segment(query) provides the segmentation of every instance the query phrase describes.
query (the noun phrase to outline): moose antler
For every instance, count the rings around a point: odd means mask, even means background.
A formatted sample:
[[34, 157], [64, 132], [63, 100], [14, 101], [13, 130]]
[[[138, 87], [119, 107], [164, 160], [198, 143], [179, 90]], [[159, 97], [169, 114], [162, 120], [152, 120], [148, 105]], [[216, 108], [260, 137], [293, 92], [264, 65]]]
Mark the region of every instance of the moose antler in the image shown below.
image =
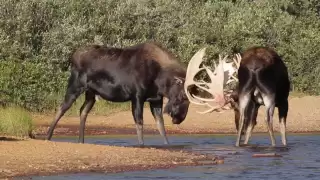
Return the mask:
[[[232, 78], [230, 79], [225, 83], [227, 84], [232, 83], [230, 82], [237, 81], [238, 83], [238, 78], [234, 76], [234, 72], [235, 74], [238, 70], [240, 66], [241, 60], [241, 56], [238, 52], [235, 56], [235, 58], [233, 58], [233, 63], [227, 63], [224, 65], [225, 71], [226, 69], [229, 73], [228, 76]], [[236, 68], [235, 68], [231, 65], [235, 64]]]
[[[211, 112], [223, 107], [227, 104], [225, 97], [224, 87], [231, 76], [236, 70], [233, 68], [232, 63], [226, 63], [227, 55], [223, 59], [219, 54], [219, 62], [218, 66], [214, 61], [214, 69], [213, 73], [206, 65], [200, 68], [200, 64], [202, 63], [206, 48], [202, 48], [192, 58], [189, 62], [187, 70], [185, 83], [184, 86], [185, 91], [188, 98], [191, 103], [199, 105], [205, 105], [211, 108], [202, 112], [197, 112], [202, 114]], [[199, 88], [209, 93], [213, 96], [213, 99], [203, 98], [193, 95], [188, 91], [188, 86], [194, 85]], [[206, 82], [196, 82], [194, 79], [197, 73], [205, 69], [211, 81], [210, 83]], [[219, 105], [214, 106], [208, 103], [210, 102], [214, 102]]]

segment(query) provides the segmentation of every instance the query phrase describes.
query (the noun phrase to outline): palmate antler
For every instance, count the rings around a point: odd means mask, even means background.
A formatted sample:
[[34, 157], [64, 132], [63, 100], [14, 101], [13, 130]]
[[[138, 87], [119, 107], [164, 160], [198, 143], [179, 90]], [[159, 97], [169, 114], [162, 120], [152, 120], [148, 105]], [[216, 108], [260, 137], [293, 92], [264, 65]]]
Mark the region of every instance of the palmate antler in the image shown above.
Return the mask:
[[[236, 56], [233, 60], [236, 65], [237, 69], [233, 68], [233, 62], [229, 63], [226, 62], [227, 56], [223, 58], [219, 55], [219, 62], [218, 66], [214, 61], [214, 69], [213, 73], [207, 66], [200, 67], [204, 57], [206, 48], [202, 48], [192, 58], [189, 62], [187, 70], [187, 73], [185, 81], [184, 86], [185, 91], [188, 98], [191, 103], [199, 105], [205, 105], [211, 108], [202, 112], [197, 112], [202, 114], [212, 112], [224, 107], [228, 103], [225, 98], [229, 92], [224, 91], [225, 85], [237, 79], [233, 74], [236, 72], [239, 67], [241, 57], [238, 53]], [[213, 97], [212, 99], [204, 98], [199, 97], [194, 95], [189, 92], [188, 87], [194, 85], [199, 88], [211, 94]], [[205, 81], [199, 82], [195, 82], [194, 78], [201, 70], [206, 70], [207, 74], [208, 74], [211, 81], [210, 83], [204, 82]], [[214, 102], [218, 104], [214, 106], [208, 102]]]
[[[229, 65], [224, 65], [224, 69], [229, 72], [229, 77], [232, 79], [230, 79], [225, 83], [228, 84], [231, 82], [236, 81], [238, 82], [238, 78], [234, 76], [236, 75], [233, 74], [237, 73], [238, 70], [240, 66], [241, 60], [241, 56], [238, 52], [233, 59], [233, 63], [225, 63]], [[233, 67], [233, 64], [235, 64], [236, 68]]]

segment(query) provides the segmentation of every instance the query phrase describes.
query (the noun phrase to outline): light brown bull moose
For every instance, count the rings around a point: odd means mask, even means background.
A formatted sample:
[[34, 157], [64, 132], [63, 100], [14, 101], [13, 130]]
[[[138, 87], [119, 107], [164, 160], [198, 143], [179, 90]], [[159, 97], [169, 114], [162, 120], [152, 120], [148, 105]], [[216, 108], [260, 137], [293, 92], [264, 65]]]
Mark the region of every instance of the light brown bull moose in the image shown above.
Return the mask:
[[[266, 115], [265, 119], [270, 137], [272, 147], [276, 144], [273, 131], [273, 120], [274, 108], [278, 106], [279, 114], [280, 128], [283, 145], [287, 146], [286, 133], [286, 121], [288, 110], [288, 99], [290, 88], [290, 83], [286, 66], [278, 54], [273, 49], [266, 47], [253, 47], [244, 51], [242, 55], [238, 54], [233, 58], [233, 62], [227, 63], [227, 57], [222, 58], [219, 55], [219, 64], [214, 66], [214, 71], [211, 71], [207, 66], [200, 67], [204, 57], [205, 49], [198, 51], [191, 60], [188, 65], [186, 79], [184, 86], [188, 98], [191, 103], [198, 105], [204, 105], [210, 107], [210, 109], [201, 113], [207, 113], [215, 111], [219, 109], [223, 109], [230, 102], [234, 110], [237, 133], [236, 147], [240, 145], [241, 135], [246, 130], [246, 135], [244, 144], [248, 143], [250, 136], [255, 125], [259, 107], [263, 104], [266, 108]], [[188, 91], [188, 87], [193, 85], [211, 94], [214, 98], [210, 99], [203, 98], [193, 95]], [[196, 82], [194, 78], [198, 72], [205, 70], [210, 78], [211, 82]], [[227, 84], [234, 81], [238, 82], [236, 88], [229, 90], [225, 88]], [[215, 105], [210, 104], [215, 103]]]

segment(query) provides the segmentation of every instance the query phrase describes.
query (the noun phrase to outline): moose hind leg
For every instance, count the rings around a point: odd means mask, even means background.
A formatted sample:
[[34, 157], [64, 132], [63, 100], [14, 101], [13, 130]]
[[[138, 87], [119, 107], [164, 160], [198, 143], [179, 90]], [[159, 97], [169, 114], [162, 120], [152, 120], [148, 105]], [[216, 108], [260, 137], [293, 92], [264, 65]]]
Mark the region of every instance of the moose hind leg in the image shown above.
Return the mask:
[[94, 105], [96, 101], [95, 96], [95, 94], [90, 91], [86, 91], [85, 96], [85, 100], [83, 104], [80, 109], [80, 123], [79, 138], [78, 142], [80, 143], [84, 143], [84, 133], [86, 120], [89, 113]]
[[77, 72], [72, 71], [69, 80], [66, 93], [64, 99], [59, 108], [54, 119], [51, 124], [47, 133], [47, 137], [46, 138], [47, 140], [51, 140], [53, 133], [54, 130], [58, 122], [65, 113], [71, 106], [76, 99], [84, 92], [84, 88], [83, 85], [82, 87], [78, 78]]
[[143, 106], [144, 102], [139, 98], [136, 98], [132, 100], [132, 115], [133, 115], [136, 127], [137, 134], [138, 138], [138, 141], [139, 145], [144, 145], [143, 134]]
[[282, 143], [285, 147], [287, 145], [286, 132], [286, 123], [288, 111], [288, 102], [286, 99], [285, 101], [280, 104], [279, 103], [278, 110], [279, 118], [280, 130], [282, 142]]
[[266, 115], [265, 119], [269, 134], [271, 140], [271, 144], [273, 147], [277, 144], [276, 143], [273, 130], [273, 118], [275, 106], [275, 100], [274, 95], [263, 95], [263, 99], [266, 109]]
[[239, 147], [240, 145], [241, 135], [243, 130], [244, 124], [245, 112], [247, 107], [250, 100], [250, 93], [246, 93], [246, 94], [239, 96], [239, 113], [240, 111], [239, 128], [237, 138], [235, 146]]
[[154, 117], [157, 124], [157, 127], [160, 134], [163, 138], [164, 140], [164, 144], [169, 144], [166, 134], [164, 125], [164, 121], [162, 111], [163, 100], [162, 99], [159, 101], [151, 101], [150, 104], [150, 109], [153, 116]]
[[257, 115], [258, 113], [259, 105], [258, 105], [254, 102], [251, 101], [247, 112], [248, 116], [248, 125], [245, 138], [244, 144], [248, 144], [248, 142], [252, 134], [253, 129], [256, 124]]

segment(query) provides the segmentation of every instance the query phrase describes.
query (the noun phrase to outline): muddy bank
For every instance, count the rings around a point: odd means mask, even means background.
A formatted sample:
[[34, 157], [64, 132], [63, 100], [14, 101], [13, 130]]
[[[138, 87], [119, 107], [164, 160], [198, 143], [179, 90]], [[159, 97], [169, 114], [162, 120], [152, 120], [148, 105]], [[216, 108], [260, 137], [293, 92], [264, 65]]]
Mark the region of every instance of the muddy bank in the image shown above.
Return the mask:
[[[112, 127], [108, 126], [104, 127], [98, 126], [94, 126], [90, 125], [92, 126], [87, 126], [85, 131], [85, 135], [91, 135], [89, 136], [96, 135], [136, 135], [136, 129], [133, 127]], [[166, 131], [168, 135], [178, 134], [182, 135], [189, 134], [231, 134], [237, 135], [236, 134], [233, 130], [221, 131], [214, 131], [217, 129], [208, 129], [210, 128], [204, 129], [187, 130], [181, 129], [173, 129], [167, 128]], [[61, 126], [57, 126], [57, 127], [54, 133], [54, 136], [78, 136], [79, 134], [79, 126], [75, 125], [63, 125]], [[38, 126], [33, 135], [35, 135], [34, 139], [40, 139], [44, 140], [46, 136], [47, 131], [48, 127]], [[153, 127], [147, 126], [144, 130], [144, 134], [147, 135], [160, 135], [157, 129]], [[320, 131], [320, 130], [316, 131], [312, 131], [306, 130], [307, 131], [299, 130], [297, 131], [289, 131], [289, 133], [319, 133]], [[267, 133], [267, 131], [261, 131], [259, 132], [254, 132], [257, 133]]]
[[[100, 126], [88, 125], [87, 127], [86, 125], [85, 135], [136, 135], [136, 131], [135, 127], [131, 127], [123, 126], [125, 127]], [[235, 132], [231, 131], [215, 132], [214, 131], [213, 129], [204, 129], [186, 130], [179, 128], [167, 128], [166, 131], [168, 135], [173, 134], [232, 134]], [[61, 126], [57, 126], [54, 132], [54, 135], [61, 136], [78, 136], [79, 134], [79, 126], [77, 125], [59, 125]], [[36, 139], [44, 139], [46, 135], [48, 128], [47, 126], [37, 126], [37, 127], [33, 134], [33, 136], [34, 134]], [[159, 135], [159, 131], [156, 128], [149, 125], [144, 126], [144, 134], [147, 135]]]
[[[164, 115], [166, 130], [168, 134], [213, 134], [217, 133], [222, 134], [234, 134], [236, 131], [234, 123], [234, 115], [232, 110], [228, 110], [222, 113], [215, 112], [207, 114], [199, 114], [195, 111], [202, 111], [206, 108], [198, 106], [191, 105], [186, 119], [183, 123], [178, 126], [172, 124], [170, 117]], [[305, 96], [303, 97], [291, 97], [289, 100], [289, 111], [287, 121], [287, 131], [293, 133], [303, 133], [320, 132], [320, 96]], [[86, 135], [97, 135], [120, 134], [135, 134], [136, 132], [131, 111], [126, 111], [107, 116], [102, 116], [89, 114], [86, 125]], [[78, 135], [79, 127], [79, 116], [74, 116], [70, 117], [65, 116], [60, 121], [57, 128], [54, 133], [57, 135]], [[37, 128], [35, 132], [38, 135], [44, 135], [51, 122], [54, 115], [33, 115]], [[145, 134], [159, 134], [157, 130], [156, 125], [149, 109], [147, 107], [144, 111], [144, 130]], [[259, 110], [257, 124], [253, 132], [256, 133], [262, 133], [267, 132], [267, 127], [264, 120], [265, 116], [265, 108], [262, 106]], [[279, 132], [278, 112], [276, 108], [274, 116], [274, 131]]]
[[105, 173], [138, 170], [143, 170], [159, 168], [168, 168], [181, 165], [201, 165], [205, 159], [207, 165], [208, 164], [216, 164], [215, 157], [209, 156], [199, 155], [191, 153], [179, 151], [150, 148], [126, 147], [106, 146], [101, 145], [83, 144], [60, 142], [55, 142], [39, 140], [22, 140], [2, 138], [0, 140], [0, 178], [19, 176], [42, 175], [58, 174], [62, 173], [91, 172], [98, 172]]

